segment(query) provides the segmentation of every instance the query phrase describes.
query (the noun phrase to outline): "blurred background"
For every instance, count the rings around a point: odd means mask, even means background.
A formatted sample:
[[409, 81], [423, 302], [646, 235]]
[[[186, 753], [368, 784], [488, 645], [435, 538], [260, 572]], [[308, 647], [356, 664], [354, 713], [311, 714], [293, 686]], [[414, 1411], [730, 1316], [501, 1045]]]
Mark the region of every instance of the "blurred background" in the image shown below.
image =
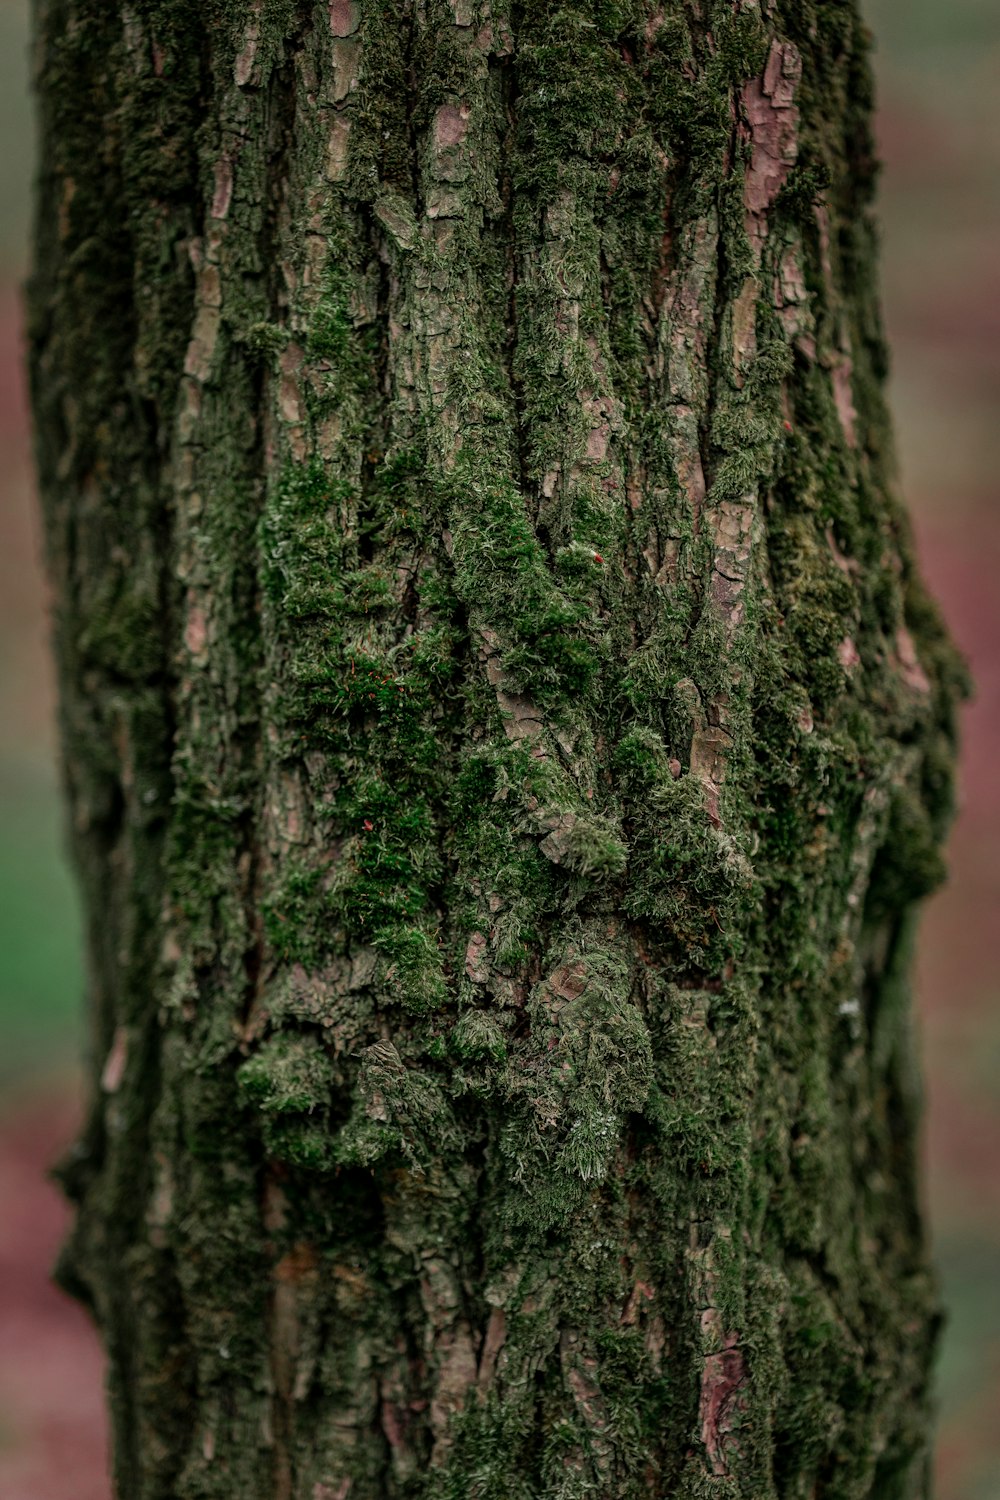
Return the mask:
[[[938, 1500], [1000, 1500], [1000, 958], [996, 943], [1000, 899], [1000, 368], [1000, 3], [986, 0], [865, 0], [877, 43], [885, 307], [894, 361], [893, 395], [905, 491], [914, 515], [923, 567], [975, 674], [978, 696], [966, 714], [961, 813], [951, 842], [951, 884], [930, 903], [923, 924], [917, 983], [928, 1096], [924, 1143], [931, 1224], [949, 1314], [939, 1375]], [[78, 1107], [77, 1058], [82, 1044], [80, 922], [63, 851], [53, 726], [53, 693], [23, 384], [19, 287], [26, 270], [33, 153], [26, 0], [0, 0], [0, 578], [0, 1201], [0, 1494], [7, 1500], [107, 1500], [101, 1356], [85, 1315], [51, 1286], [47, 1277], [67, 1216], [44, 1173], [71, 1137]]]

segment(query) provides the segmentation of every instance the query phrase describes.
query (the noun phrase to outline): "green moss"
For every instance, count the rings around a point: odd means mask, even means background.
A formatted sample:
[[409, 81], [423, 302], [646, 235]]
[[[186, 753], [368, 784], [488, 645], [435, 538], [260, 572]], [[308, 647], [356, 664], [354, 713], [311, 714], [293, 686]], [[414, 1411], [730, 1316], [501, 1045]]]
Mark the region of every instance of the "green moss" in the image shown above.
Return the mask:
[[499, 1087], [517, 1111], [504, 1124], [498, 1145], [521, 1192], [505, 1209], [506, 1222], [537, 1235], [578, 1211], [587, 1200], [587, 1185], [603, 1182], [623, 1147], [625, 1116], [643, 1109], [652, 1078], [651, 1042], [640, 1012], [623, 994], [627, 972], [613, 955], [594, 951], [582, 955], [583, 989], [576, 999], [564, 1001], [544, 982], [535, 987], [528, 1007], [532, 1023], [530, 1043], [512, 1043]]
[[[625, 870], [628, 862], [628, 849], [611, 821], [572, 814], [573, 821], [564, 838], [560, 838], [559, 831], [549, 837], [559, 838], [559, 863], [580, 876], [596, 878], [620, 876]], [[541, 843], [544, 851], [549, 841]]]
[[440, 1162], [442, 1155], [455, 1147], [461, 1139], [448, 1099], [436, 1080], [425, 1076], [419, 1068], [405, 1065], [392, 1043], [375, 1043], [363, 1052], [356, 1088], [354, 1108], [348, 1121], [338, 1133], [332, 1150], [338, 1163], [370, 1168], [385, 1159], [391, 1162], [401, 1159], [420, 1175]]
[[264, 1042], [240, 1068], [237, 1077], [240, 1093], [260, 1114], [263, 1139], [268, 1152], [277, 1159], [311, 1171], [325, 1169], [332, 1161], [328, 1121], [335, 1081], [335, 1072], [321, 1045], [315, 1038], [302, 1034], [280, 1032]]
[[634, 764], [629, 796], [631, 833], [630, 878], [624, 902], [629, 914], [663, 924], [689, 957], [712, 969], [723, 951], [716, 934], [729, 932], [738, 912], [745, 909], [754, 891], [753, 872], [742, 840], [713, 825], [706, 808], [705, 787], [698, 777], [688, 774], [675, 778], [648, 733], [629, 739], [624, 755]]
[[372, 938], [373, 945], [384, 960], [377, 981], [386, 999], [399, 1004], [411, 1012], [421, 1013], [438, 1008], [448, 999], [448, 990], [437, 945], [432, 935], [416, 927], [393, 926], [376, 930]]
[[495, 1018], [487, 1013], [471, 1009], [462, 1013], [452, 1030], [450, 1038], [451, 1045], [460, 1057], [474, 1059], [488, 1059], [494, 1062], [503, 1062], [507, 1052], [507, 1041], [503, 1031]]
[[242, 1092], [266, 1115], [309, 1113], [328, 1106], [333, 1073], [330, 1064], [319, 1044], [307, 1037], [279, 1033], [261, 1046], [239, 1069], [239, 1081]]
[[318, 966], [328, 950], [332, 936], [329, 908], [323, 896], [323, 871], [290, 862], [286, 865], [281, 881], [275, 884], [263, 903], [264, 927], [270, 949], [279, 961], [303, 964], [310, 968]]
[[914, 788], [900, 790], [892, 799], [885, 839], [876, 857], [866, 898], [866, 913], [875, 920], [905, 908], [909, 903], [927, 896], [939, 887], [945, 877], [945, 867], [938, 839], [926, 804]]

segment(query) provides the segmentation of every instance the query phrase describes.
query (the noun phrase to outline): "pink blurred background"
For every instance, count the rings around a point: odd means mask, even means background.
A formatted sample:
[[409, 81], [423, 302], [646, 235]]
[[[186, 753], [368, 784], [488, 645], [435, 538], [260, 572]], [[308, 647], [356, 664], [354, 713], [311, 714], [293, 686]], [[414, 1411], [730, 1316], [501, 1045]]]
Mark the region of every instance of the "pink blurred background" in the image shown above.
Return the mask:
[[[923, 924], [918, 976], [928, 1101], [925, 1135], [929, 1210], [949, 1314], [939, 1371], [938, 1500], [1000, 1500], [1000, 963], [993, 929], [1000, 910], [1000, 532], [1000, 5], [994, 0], [868, 0], [867, 11], [878, 41], [885, 307], [894, 357], [893, 395], [904, 484], [915, 519], [923, 565], [976, 676], [977, 699], [966, 713], [962, 808], [951, 845], [951, 883], [931, 903]], [[32, 158], [27, 0], [0, 0], [0, 334], [0, 1027], [0, 1328], [0, 1494], [7, 1500], [109, 1500], [101, 1357], [85, 1315], [51, 1286], [47, 1275], [66, 1222], [65, 1208], [43, 1173], [70, 1138], [78, 1108], [77, 1055], [82, 1043], [79, 926], [73, 890], [63, 860], [54, 754], [53, 699], [21, 367], [20, 282], [25, 272]]]

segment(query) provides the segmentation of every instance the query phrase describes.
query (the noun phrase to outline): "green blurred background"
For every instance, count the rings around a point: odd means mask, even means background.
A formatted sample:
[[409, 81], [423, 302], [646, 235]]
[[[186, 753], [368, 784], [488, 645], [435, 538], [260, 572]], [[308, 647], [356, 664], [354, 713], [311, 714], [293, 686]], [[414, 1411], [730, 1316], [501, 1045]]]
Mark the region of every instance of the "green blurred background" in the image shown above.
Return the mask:
[[[904, 486], [915, 518], [923, 565], [976, 674], [977, 698], [966, 717], [962, 812], [952, 841], [950, 886], [931, 903], [923, 928], [917, 983], [929, 1101], [925, 1137], [929, 1210], [949, 1314], [939, 1372], [938, 1500], [1000, 1500], [1000, 961], [994, 935], [1000, 899], [1000, 464], [1000, 0], [867, 0], [879, 81], [885, 305], [894, 361], [893, 392]], [[53, 691], [23, 389], [19, 285], [25, 273], [33, 159], [27, 0], [0, 0], [0, 677], [0, 1265], [0, 1493], [8, 1500], [108, 1500], [100, 1356], [85, 1316], [51, 1287], [46, 1275], [65, 1221], [63, 1205], [44, 1179], [44, 1168], [70, 1139], [77, 1107], [77, 1059], [84, 1044], [79, 915], [64, 857], [54, 743]]]

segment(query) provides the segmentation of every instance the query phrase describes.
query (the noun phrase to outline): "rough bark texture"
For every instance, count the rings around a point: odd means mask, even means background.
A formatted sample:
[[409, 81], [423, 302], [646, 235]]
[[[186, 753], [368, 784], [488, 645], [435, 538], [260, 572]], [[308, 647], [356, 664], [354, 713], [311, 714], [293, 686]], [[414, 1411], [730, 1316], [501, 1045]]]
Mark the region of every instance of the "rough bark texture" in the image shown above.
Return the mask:
[[90, 936], [94, 1106], [63, 1177], [80, 1210], [62, 1278], [92, 1305], [109, 1351], [117, 1494], [125, 1500], [641, 1500], [914, 1500], [927, 1492], [928, 1370], [937, 1311], [919, 1221], [907, 970], [915, 904], [939, 879], [961, 672], [917, 577], [894, 485], [874, 265], [868, 38], [849, 0], [565, 0], [323, 0], [37, 0], [42, 166], [31, 336], [39, 463], [56, 600], [66, 771]]

